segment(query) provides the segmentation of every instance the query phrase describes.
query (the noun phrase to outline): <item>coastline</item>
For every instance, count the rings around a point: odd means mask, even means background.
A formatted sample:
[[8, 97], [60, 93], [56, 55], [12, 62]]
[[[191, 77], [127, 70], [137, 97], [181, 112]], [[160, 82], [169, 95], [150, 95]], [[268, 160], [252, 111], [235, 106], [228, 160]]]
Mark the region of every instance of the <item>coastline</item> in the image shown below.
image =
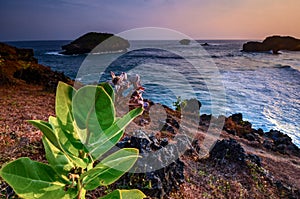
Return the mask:
[[[180, 156], [180, 160], [184, 165], [184, 176], [183, 181], [177, 184], [168, 194], [168, 198], [206, 198], [205, 194], [217, 198], [239, 197], [241, 195], [247, 198], [281, 198], [286, 197], [295, 198], [300, 197], [300, 155], [299, 148], [295, 147], [288, 136], [275, 131], [265, 133], [258, 129], [253, 129], [250, 122], [244, 121], [241, 114], [236, 114], [225, 118], [225, 125], [219, 137], [212, 137], [218, 141], [216, 145], [225, 142], [225, 151], [233, 149], [231, 154], [222, 154], [222, 150], [217, 150], [216, 154], [212, 153], [202, 158], [198, 157], [196, 152], [202, 151], [201, 144], [209, 127], [211, 116], [203, 114], [200, 118], [200, 122], [195, 135], [195, 143], [187, 152]], [[0, 85], [0, 100], [2, 107], [0, 114], [0, 166], [19, 157], [26, 156], [42, 162], [46, 161], [41, 141], [42, 133], [26, 121], [34, 119], [47, 120], [49, 116], [54, 116], [55, 95], [52, 90], [45, 91], [45, 84], [29, 83], [24, 80], [14, 78], [12, 83]], [[159, 142], [167, 138], [169, 143], [175, 142], [174, 135], [178, 134], [178, 123], [180, 123], [180, 113], [162, 104], [169, 118], [166, 128], [154, 130], [156, 138]], [[4, 197], [9, 194], [7, 184], [0, 179], [0, 197]], [[106, 190], [102, 188], [88, 194], [88, 198], [98, 197], [104, 194]], [[125, 130], [128, 136], [142, 126], [133, 123]], [[155, 128], [151, 124], [143, 126], [143, 131], [149, 136]], [[254, 161], [249, 160], [241, 162], [233, 158], [235, 155], [243, 157], [255, 157]], [[15, 60], [9, 62], [10, 66], [16, 64], [19, 68], [25, 63]], [[224, 160], [224, 164], [219, 162], [220, 157]], [[164, 181], [168, 186], [169, 180]], [[146, 114], [144, 119], [148, 119]], [[236, 155], [235, 151], [239, 151]]]

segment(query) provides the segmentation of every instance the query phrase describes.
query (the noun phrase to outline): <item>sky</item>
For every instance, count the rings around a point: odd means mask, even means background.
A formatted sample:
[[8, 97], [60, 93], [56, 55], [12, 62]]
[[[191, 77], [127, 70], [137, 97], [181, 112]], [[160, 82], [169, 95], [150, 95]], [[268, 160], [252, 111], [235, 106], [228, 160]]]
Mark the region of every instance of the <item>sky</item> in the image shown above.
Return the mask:
[[299, 24], [300, 16], [300, 0], [0, 0], [0, 41], [43, 40], [72, 40], [90, 31], [101, 32], [108, 32], [116, 34], [133, 28], [154, 27], [169, 28], [183, 33], [194, 39], [254, 39], [261, 40], [270, 35], [288, 35], [300, 38], [300, 28]]

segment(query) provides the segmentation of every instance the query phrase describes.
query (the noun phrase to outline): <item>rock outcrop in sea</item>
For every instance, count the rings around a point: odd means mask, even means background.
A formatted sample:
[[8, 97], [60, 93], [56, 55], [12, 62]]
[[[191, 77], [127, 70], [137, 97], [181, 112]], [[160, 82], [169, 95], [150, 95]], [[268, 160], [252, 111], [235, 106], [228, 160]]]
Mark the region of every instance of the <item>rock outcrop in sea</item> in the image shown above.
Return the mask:
[[243, 45], [243, 51], [246, 52], [265, 52], [272, 51], [274, 55], [275, 54], [279, 54], [277, 53], [281, 50], [296, 51], [300, 51], [300, 40], [293, 37], [287, 36], [269, 36], [271, 37], [267, 37], [263, 42], [256, 42], [252, 41], [248, 42]]
[[109, 33], [104, 33], [90, 32], [81, 36], [70, 43], [66, 45], [62, 46], [62, 50], [65, 50], [60, 54], [69, 55], [79, 54], [94, 53], [100, 53], [121, 52], [126, 52], [130, 45], [128, 41], [128, 40], [122, 38]]
[[189, 45], [190, 44], [190, 40], [188, 39], [183, 39], [178, 42], [182, 45]]
[[38, 64], [38, 60], [34, 57], [34, 53], [33, 49], [24, 49], [18, 48], [8, 45], [4, 43], [0, 43], [0, 85], [11, 85], [19, 83], [24, 82], [28, 84], [35, 84], [43, 86], [44, 89], [50, 91], [55, 91], [57, 85], [60, 80], [67, 83], [72, 84], [72, 80], [63, 74], [59, 72], [53, 71], [48, 67]]

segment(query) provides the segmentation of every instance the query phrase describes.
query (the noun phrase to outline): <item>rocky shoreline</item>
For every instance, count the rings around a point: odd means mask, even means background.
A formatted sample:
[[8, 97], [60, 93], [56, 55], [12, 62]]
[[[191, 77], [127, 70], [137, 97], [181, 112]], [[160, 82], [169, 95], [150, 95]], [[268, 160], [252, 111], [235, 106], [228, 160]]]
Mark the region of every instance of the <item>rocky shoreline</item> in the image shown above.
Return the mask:
[[27, 84], [38, 85], [42, 86], [44, 90], [54, 92], [59, 81], [62, 81], [69, 84], [73, 84], [73, 81], [62, 73], [52, 70], [48, 67], [38, 64], [38, 60], [34, 56], [33, 49], [20, 49], [0, 42], [0, 85], [14, 85], [26, 83]]
[[[118, 147], [134, 147], [139, 149], [143, 158], [149, 153], [161, 150], [168, 146], [172, 149], [169, 154], [155, 157], [162, 163], [176, 153], [180, 153], [179, 159], [174, 160], [171, 164], [156, 171], [137, 174], [127, 174], [115, 184], [109, 187], [103, 187], [87, 194], [87, 198], [95, 198], [101, 196], [106, 192], [115, 188], [129, 187], [142, 189], [151, 198], [263, 198], [300, 198], [300, 150], [292, 141], [289, 136], [275, 130], [264, 132], [260, 129], [254, 129], [249, 121], [244, 121], [241, 113], [234, 114], [228, 117], [222, 116], [216, 118], [211, 115], [201, 115], [192, 141], [188, 144], [184, 138], [185, 134], [179, 131], [182, 126], [188, 134], [191, 129], [188, 124], [181, 124], [181, 112], [148, 100], [150, 107], [155, 105], [162, 106], [167, 116], [159, 128], [152, 125], [151, 121], [156, 119], [155, 115], [150, 117], [147, 111], [126, 129], [126, 136], [118, 143]], [[50, 115], [54, 115], [55, 94], [46, 90], [54, 87], [56, 82], [64, 79], [56, 73], [39, 65], [30, 50], [21, 51], [21, 53], [15, 48], [2, 45], [10, 51], [5, 55], [1, 49], [0, 98], [2, 106], [0, 113], [0, 166], [11, 160], [25, 156], [45, 163], [45, 156], [41, 142], [42, 133], [25, 121], [35, 119], [47, 120]], [[211, 138], [217, 141], [207, 155], [203, 157], [198, 155], [205, 149], [203, 142], [212, 120], [224, 119], [225, 123], [220, 135]], [[25, 70], [25, 65], [43, 76], [40, 81], [27, 81], [14, 74], [21, 69]], [[11, 198], [17, 198], [7, 184], [0, 179], [0, 199], [11, 195]], [[177, 150], [180, 144], [186, 144], [186, 150], [183, 154]], [[41, 82], [45, 77], [54, 82], [52, 86]], [[68, 78], [66, 82], [73, 83]], [[32, 70], [27, 72], [32, 75]]]

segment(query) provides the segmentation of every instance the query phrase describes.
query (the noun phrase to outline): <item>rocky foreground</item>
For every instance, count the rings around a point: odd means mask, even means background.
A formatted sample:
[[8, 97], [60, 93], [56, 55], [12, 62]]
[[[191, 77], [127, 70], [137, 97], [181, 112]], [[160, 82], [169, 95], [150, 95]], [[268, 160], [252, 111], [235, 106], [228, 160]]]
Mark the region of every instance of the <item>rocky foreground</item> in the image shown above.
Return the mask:
[[[148, 101], [150, 105], [150, 112], [147, 111], [126, 129], [126, 136], [118, 143], [118, 147], [134, 147], [139, 149], [141, 157], [145, 158], [149, 153], [153, 155], [152, 160], [163, 166], [159, 169], [151, 172], [133, 174], [128, 173], [112, 186], [99, 188], [87, 194], [87, 198], [96, 198], [115, 188], [139, 188], [150, 198], [276, 198], [300, 198], [300, 149], [293, 144], [290, 137], [276, 130], [264, 132], [260, 129], [253, 129], [251, 123], [243, 120], [242, 114], [237, 114], [227, 117], [222, 116], [215, 118], [210, 115], [202, 115], [198, 118], [197, 123], [182, 123], [181, 111], [177, 111], [165, 106]], [[12, 48], [11, 54], [1, 55], [1, 69], [0, 100], [1, 104], [0, 115], [0, 166], [14, 159], [25, 156], [42, 162], [46, 161], [41, 139], [42, 133], [25, 121], [35, 119], [47, 120], [50, 115], [54, 115], [55, 93], [47, 91], [47, 85], [34, 83], [15, 77], [16, 71], [24, 69], [24, 63], [38, 64], [27, 51], [28, 55], [19, 59], [15, 59], [18, 54], [16, 49]], [[0, 198], [17, 198], [9, 186], [0, 179]], [[166, 114], [166, 118], [158, 125], [154, 122], [160, 118], [158, 114], [151, 114], [151, 107], [160, 106]], [[211, 121], [224, 120], [224, 127], [218, 132], [207, 134], [208, 130], [211, 126]], [[208, 137], [216, 142], [209, 151], [204, 145], [204, 140]], [[180, 156], [167, 165], [162, 165], [176, 155]], [[187, 140], [185, 136], [193, 132], [192, 140]], [[159, 151], [168, 149], [166, 153], [162, 155]], [[136, 166], [144, 163], [140, 160]], [[180, 131], [181, 127], [185, 131]]]

